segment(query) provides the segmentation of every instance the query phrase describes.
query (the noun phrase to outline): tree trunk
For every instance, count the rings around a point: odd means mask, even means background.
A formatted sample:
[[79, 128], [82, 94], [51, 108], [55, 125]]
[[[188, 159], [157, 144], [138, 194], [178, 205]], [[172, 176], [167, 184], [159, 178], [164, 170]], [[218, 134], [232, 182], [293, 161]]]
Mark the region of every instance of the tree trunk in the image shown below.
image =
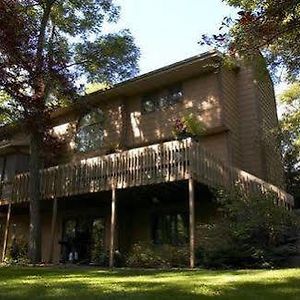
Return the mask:
[[41, 137], [39, 133], [32, 133], [30, 137], [30, 148], [31, 152], [30, 159], [30, 218], [29, 246], [29, 259], [32, 264], [36, 264], [41, 262], [41, 228], [40, 205], [40, 176], [39, 171], [41, 166], [40, 151], [41, 141]]
[[41, 228], [40, 205], [40, 176], [39, 171], [41, 168], [41, 154], [42, 136], [45, 129], [42, 118], [44, 117], [45, 101], [45, 86], [43, 74], [43, 52], [45, 44], [46, 30], [51, 11], [51, 8], [55, 1], [47, 1], [46, 4], [41, 21], [37, 47], [35, 77], [35, 93], [33, 98], [37, 104], [33, 116], [34, 124], [37, 128], [30, 128], [30, 149], [31, 153], [30, 158], [30, 221], [29, 248], [29, 259], [32, 264], [36, 264], [41, 262]]

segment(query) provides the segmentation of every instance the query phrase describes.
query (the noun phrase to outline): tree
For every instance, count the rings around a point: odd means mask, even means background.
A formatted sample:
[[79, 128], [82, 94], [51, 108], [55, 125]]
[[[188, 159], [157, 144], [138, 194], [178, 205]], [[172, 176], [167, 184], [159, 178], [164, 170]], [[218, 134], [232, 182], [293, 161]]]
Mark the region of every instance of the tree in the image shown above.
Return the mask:
[[103, 25], [107, 22], [117, 22], [119, 14], [119, 9], [112, 0], [30, 0], [26, 1], [16, 0], [0, 0], [0, 91], [4, 91], [7, 96], [6, 102], [1, 111], [18, 122], [30, 137], [30, 216], [29, 257], [32, 263], [38, 263], [41, 259], [40, 199], [39, 171], [43, 164], [42, 158], [43, 146], [51, 139], [49, 134], [51, 113], [56, 107], [76, 101], [78, 93], [78, 79], [82, 80], [113, 83], [134, 76], [137, 72], [137, 61], [139, 52], [129, 31], [125, 30], [117, 33], [109, 34], [103, 34]]
[[283, 69], [287, 71], [287, 78], [294, 81], [300, 74], [300, 44], [297, 42], [300, 38], [300, 0], [222, 0], [239, 10], [237, 19], [233, 19], [229, 17], [225, 17], [219, 30], [219, 32], [211, 36], [203, 34], [201, 44], [207, 44], [228, 52], [234, 57], [237, 53], [246, 60], [248, 59], [252, 61], [261, 52], [264, 56], [274, 77], [280, 77]]
[[296, 82], [289, 86], [287, 90], [281, 95], [280, 100], [284, 107], [284, 112], [280, 123], [282, 138], [282, 151], [283, 155], [285, 172], [287, 181], [287, 190], [294, 195], [296, 201], [296, 206], [299, 206], [300, 202], [300, 82]]

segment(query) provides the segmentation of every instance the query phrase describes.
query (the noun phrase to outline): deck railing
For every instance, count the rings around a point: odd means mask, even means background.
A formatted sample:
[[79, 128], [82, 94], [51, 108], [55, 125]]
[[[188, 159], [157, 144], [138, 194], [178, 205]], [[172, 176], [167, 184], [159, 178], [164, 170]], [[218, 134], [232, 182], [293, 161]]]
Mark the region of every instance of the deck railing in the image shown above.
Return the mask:
[[[230, 187], [238, 183], [240, 183], [246, 192], [263, 191], [271, 191], [276, 193], [283, 204], [289, 206], [293, 206], [293, 197], [277, 187], [266, 182], [246, 172], [232, 167], [217, 159], [202, 147], [200, 143], [195, 142], [190, 139], [186, 139], [181, 141], [174, 141], [142, 147], [108, 155], [95, 157], [76, 162], [57, 166], [41, 170], [41, 188], [42, 198], [45, 199], [98, 192], [111, 189], [113, 184], [118, 189], [136, 186], [146, 185], [183, 180], [192, 177], [198, 181], [213, 187]], [[15, 177], [11, 186], [11, 199], [16, 202], [29, 201], [29, 181], [30, 177], [28, 173], [23, 173]]]

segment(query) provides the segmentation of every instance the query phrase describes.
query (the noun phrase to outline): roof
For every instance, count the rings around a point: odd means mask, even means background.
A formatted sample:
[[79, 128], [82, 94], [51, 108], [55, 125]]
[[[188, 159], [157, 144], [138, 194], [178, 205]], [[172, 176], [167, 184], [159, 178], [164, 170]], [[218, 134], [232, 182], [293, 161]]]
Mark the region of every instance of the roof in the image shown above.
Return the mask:
[[181, 80], [195, 76], [201, 73], [213, 70], [218, 66], [214, 63], [220, 62], [223, 56], [219, 51], [213, 50], [189, 58], [141, 75], [117, 84], [109, 88], [91, 93], [83, 97], [83, 100], [79, 101], [68, 107], [59, 109], [53, 113], [53, 117], [56, 118], [69, 113], [74, 110], [80, 110], [88, 104], [90, 105], [99, 103], [115, 97], [128, 97], [148, 91], [163, 87], [165, 85], [177, 82]]
[[[51, 114], [54, 121], [67, 116], [73, 113], [79, 112], [87, 106], [103, 102], [114, 97], [129, 97], [140, 93], [159, 88], [165, 85], [177, 82], [184, 79], [192, 77], [204, 72], [208, 72], [215, 69], [218, 65], [215, 64], [221, 61], [223, 56], [219, 51], [213, 50], [189, 58], [144, 74], [117, 84], [109, 88], [91, 93], [82, 97], [79, 101], [67, 107], [57, 109]], [[0, 137], [4, 138], [11, 133], [16, 132], [20, 129], [18, 126], [6, 126], [0, 129]]]

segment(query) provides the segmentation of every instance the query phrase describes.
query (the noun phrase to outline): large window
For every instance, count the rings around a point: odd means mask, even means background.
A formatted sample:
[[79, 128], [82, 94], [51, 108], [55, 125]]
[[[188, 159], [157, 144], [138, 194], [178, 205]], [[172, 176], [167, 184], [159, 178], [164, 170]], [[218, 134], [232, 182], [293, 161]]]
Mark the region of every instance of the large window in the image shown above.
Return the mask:
[[150, 113], [158, 110], [162, 110], [171, 106], [175, 104], [182, 99], [183, 95], [183, 93], [181, 85], [175, 85], [177, 86], [172, 86], [167, 89], [164, 91], [152, 93], [145, 95], [142, 100], [142, 112], [145, 113]]
[[79, 122], [75, 140], [76, 144], [76, 149], [80, 152], [85, 152], [95, 150], [99, 148], [103, 144], [104, 130], [103, 128], [104, 124], [104, 115], [102, 110], [98, 109], [91, 112], [82, 117]]
[[174, 213], [170, 214], [157, 214], [153, 216], [152, 223], [152, 238], [154, 243], [159, 244], [165, 244], [178, 245], [185, 244], [188, 240], [188, 218], [187, 214], [183, 213]]

